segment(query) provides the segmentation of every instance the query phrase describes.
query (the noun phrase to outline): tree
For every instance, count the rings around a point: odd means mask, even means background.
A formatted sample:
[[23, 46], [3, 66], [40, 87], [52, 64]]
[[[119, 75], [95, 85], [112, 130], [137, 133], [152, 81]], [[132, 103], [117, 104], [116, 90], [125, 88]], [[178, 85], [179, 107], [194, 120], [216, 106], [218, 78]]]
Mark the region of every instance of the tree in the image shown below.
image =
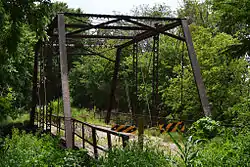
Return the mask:
[[[244, 58], [236, 59], [233, 57], [235, 56], [223, 51], [229, 46], [238, 43], [238, 41], [225, 33], [218, 33], [214, 35], [209, 28], [205, 28], [198, 26], [192, 26], [191, 29], [195, 48], [201, 68], [204, 82], [207, 90], [207, 94], [212, 105], [213, 118], [220, 120], [225, 119], [225, 114], [230, 107], [241, 102], [247, 94], [246, 80], [245, 80], [247, 73], [247, 63]], [[183, 90], [183, 112], [181, 116], [186, 119], [193, 119], [201, 116], [201, 112], [199, 100], [194, 83], [190, 66], [184, 65]], [[173, 72], [177, 74], [176, 77], [171, 78], [171, 84], [164, 92], [163, 96], [167, 105], [170, 105], [173, 110], [177, 112], [180, 105], [180, 94], [178, 93], [181, 89], [180, 87], [181, 79], [180, 72], [181, 74], [181, 69], [180, 65], [176, 65]], [[173, 98], [176, 102], [172, 102]], [[185, 61], [187, 64], [187, 57]]]
[[250, 16], [250, 1], [246, 0], [213, 0], [213, 10], [217, 13], [218, 13], [220, 19], [218, 23], [218, 27], [221, 32], [224, 32], [234, 36], [238, 38], [241, 42], [241, 43], [237, 45], [233, 45], [230, 49], [231, 49], [231, 51], [239, 53], [240, 56], [245, 56], [246, 52], [249, 56], [250, 44], [250, 40], [249, 36], [250, 30], [249, 25], [250, 19], [249, 14]]
[[[1, 100], [2, 106], [7, 105], [6, 101], [10, 101], [10, 107], [4, 109], [1, 108], [0, 114], [0, 118], [7, 116], [5, 115], [16, 116], [20, 111], [20, 110], [28, 107], [30, 101], [31, 91], [31, 82], [33, 66], [33, 47], [38, 39], [44, 37], [43, 33], [45, 29], [44, 25], [46, 21], [46, 16], [47, 10], [49, 6], [49, 1], [44, 0], [32, 1], [10, 1], [0, 1], [0, 11], [1, 15], [0, 20], [0, 26], [1, 30], [0, 37], [0, 84], [1, 99], [5, 99], [6, 100]], [[12, 97], [11, 101], [9, 97]]]

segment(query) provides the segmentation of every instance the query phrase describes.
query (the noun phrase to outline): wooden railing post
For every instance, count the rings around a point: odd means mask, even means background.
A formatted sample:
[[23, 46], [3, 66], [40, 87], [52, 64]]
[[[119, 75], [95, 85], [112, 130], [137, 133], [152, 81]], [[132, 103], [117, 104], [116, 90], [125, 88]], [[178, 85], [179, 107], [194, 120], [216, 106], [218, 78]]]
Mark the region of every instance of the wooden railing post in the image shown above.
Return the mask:
[[138, 129], [138, 141], [140, 148], [144, 149], [143, 148], [143, 146], [144, 140], [143, 142], [144, 138], [144, 121], [143, 117], [139, 117], [139, 119], [138, 126], [139, 124]]
[[85, 148], [85, 135], [84, 124], [82, 122], [82, 144], [83, 146], [81, 147]]
[[112, 147], [111, 136], [109, 132], [107, 132], [108, 146], [109, 149], [113, 148]]
[[72, 120], [72, 143], [73, 149], [75, 146], [75, 122], [73, 118]]
[[97, 160], [98, 158], [98, 154], [97, 145], [96, 134], [96, 130], [93, 126], [92, 129], [92, 137], [93, 143], [94, 155]]
[[50, 112], [50, 132], [52, 132], [52, 109]]
[[61, 118], [59, 116], [58, 119], [59, 117], [58, 128], [59, 135], [60, 135], [61, 125]]
[[125, 148], [126, 147], [129, 139], [129, 136], [124, 135], [122, 136], [122, 140], [123, 148]]

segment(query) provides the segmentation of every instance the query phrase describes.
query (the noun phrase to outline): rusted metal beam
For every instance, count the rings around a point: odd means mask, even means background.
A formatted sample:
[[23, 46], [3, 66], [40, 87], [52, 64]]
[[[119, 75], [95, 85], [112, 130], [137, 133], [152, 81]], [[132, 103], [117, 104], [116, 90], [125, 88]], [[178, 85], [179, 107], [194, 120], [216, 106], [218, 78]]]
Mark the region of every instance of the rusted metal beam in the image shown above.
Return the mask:
[[71, 39], [78, 38], [97, 38], [101, 39], [99, 38], [112, 39], [132, 39], [135, 37], [133, 36], [127, 36], [119, 35], [121, 36], [117, 35], [119, 36], [111, 35], [104, 35], [106, 36], [100, 35], [68, 35], [66, 36], [68, 40], [70, 37]]
[[188, 50], [189, 60], [190, 58], [192, 68], [195, 81], [198, 91], [200, 99], [204, 113], [205, 116], [211, 116], [211, 112], [208, 100], [206, 93], [205, 86], [203, 82], [200, 67], [197, 58], [194, 48], [190, 31], [189, 32], [188, 21], [186, 20], [182, 20], [182, 28], [184, 33], [186, 44]]
[[74, 53], [68, 52], [67, 55], [76, 56], [76, 55], [83, 56], [96, 56], [96, 54], [90, 53]]
[[77, 30], [73, 32], [68, 33], [65, 35], [70, 35], [77, 34], [81, 32], [95, 28], [99, 28], [98, 27], [113, 23], [120, 21], [120, 19], [116, 19], [114, 20], [108, 21], [100, 24], [94, 25], [89, 26], [79, 30]]
[[138, 51], [139, 53], [138, 43], [134, 43], [133, 46], [133, 53], [132, 51], [133, 57], [133, 81], [135, 85], [132, 88], [132, 98], [131, 102], [132, 106], [132, 114], [133, 122], [136, 123], [138, 122], [138, 117], [137, 119], [136, 114], [141, 114], [139, 110], [138, 103]]
[[123, 19], [126, 21], [137, 25], [141, 27], [144, 27], [150, 29], [154, 29], [154, 27], [152, 27], [146, 24], [138, 22], [139, 21], [135, 21], [130, 19]]
[[185, 41], [185, 38], [180, 36], [175, 35], [167, 32], [165, 32], [162, 34], [169, 36], [178, 40]]
[[[158, 28], [150, 27], [151, 26], [143, 27], [136, 27], [118, 26], [104, 26], [100, 28], [103, 29], [111, 29], [132, 30], [151, 30], [171, 37], [182, 41], [186, 41], [185, 40], [183, 37], [179, 36], [166, 32], [163, 32], [156, 29]], [[95, 38], [112, 39], [132, 39], [135, 37], [133, 36], [127, 36], [119, 35], [121, 36], [108, 35], [102, 36], [104, 35], [83, 35], [79, 34], [77, 35], [67, 34], [67, 38], [70, 39], [87, 38]], [[57, 34], [53, 34], [53, 36], [57, 37], [59, 35]]]
[[[72, 55], [70, 56], [74, 55], [78, 55], [87, 56], [87, 55], [98, 56], [112, 62], [114, 62], [116, 61], [105, 56], [101, 53], [95, 52], [89, 49], [88, 49], [84, 46], [80, 47], [80, 45], [77, 47], [69, 48], [67, 52], [67, 55]], [[77, 48], [82, 49], [86, 51], [90, 53], [86, 53], [74, 52], [68, 51], [71, 49], [79, 49]], [[56, 52], [56, 54], [59, 54], [59, 52]]]
[[[106, 29], [121, 30], [148, 30], [150, 29], [146, 27], [130, 26], [100, 26], [95, 28], [96, 29]], [[66, 24], [66, 28], [84, 28], [89, 27], [88, 25], [80, 24]]]
[[[117, 35], [119, 36], [111, 35], [104, 35], [106, 36], [100, 35], [86, 35], [78, 34], [80, 35], [76, 34], [78, 35], [68, 35], [66, 36], [68, 40], [69, 39], [74, 39], [89, 38], [94, 38], [92, 39], [96, 38], [101, 39], [101, 38], [106, 39], [132, 39], [135, 37], [133, 36], [127, 36], [119, 35], [121, 36]], [[52, 36], [57, 37], [58, 37], [58, 34], [55, 34]]]
[[123, 48], [128, 46], [134, 43], [136, 43], [151, 37], [155, 35], [159, 34], [159, 32], [163, 32], [174, 28], [182, 24], [181, 23], [181, 22], [178, 21], [178, 22], [171, 23], [166, 25], [156, 29], [158, 30], [156, 31], [149, 30], [139, 34], [135, 36], [133, 40], [127, 42], [116, 47], [119, 48]]
[[159, 115], [159, 111], [158, 107], [159, 103], [159, 94], [158, 90], [159, 84], [159, 65], [159, 34], [157, 35], [155, 35], [153, 39], [153, 62], [152, 82], [152, 109], [151, 113], [152, 121], [152, 126], [158, 125], [157, 124], [157, 119]]
[[30, 126], [34, 126], [35, 117], [37, 101], [37, 89], [38, 73], [38, 56], [41, 44], [41, 40], [40, 40], [36, 43], [35, 48], [34, 61], [33, 72], [33, 76], [32, 81], [33, 85], [32, 92], [32, 103], [30, 115]]
[[109, 61], [114, 62], [116, 61], [114, 60], [113, 60], [105, 56], [100, 53], [95, 52], [91, 50], [84, 47], [83, 49], [91, 53], [92, 54], [94, 54]]
[[72, 131], [71, 116], [70, 97], [69, 89], [68, 74], [68, 70], [67, 53], [65, 44], [66, 44], [65, 28], [64, 15], [62, 14], [58, 14], [58, 23], [59, 39], [60, 57], [61, 77], [62, 84], [63, 100], [64, 109], [65, 125], [65, 131], [66, 135], [65, 136], [66, 140], [66, 144], [67, 148], [71, 148], [73, 147], [72, 138]]
[[111, 88], [109, 103], [109, 107], [107, 113], [105, 122], [108, 124], [110, 121], [111, 115], [111, 111], [113, 108], [113, 104], [115, 100], [115, 94], [117, 82], [119, 69], [120, 64], [120, 60], [122, 49], [120, 48], [118, 48], [116, 54], [116, 58], [114, 71], [112, 83]]
[[178, 36], [177, 36], [173, 34], [166, 32], [162, 32], [158, 31], [156, 27], [154, 27], [147, 25], [143, 23], [140, 23], [140, 22], [128, 19], [125, 20], [127, 21], [140, 26], [143, 28], [150, 30], [157, 31], [155, 32], [162, 33], [163, 34], [179, 40], [184, 41], [186, 40], [182, 37]]
[[67, 16], [83, 17], [87, 17], [102, 18], [110, 18], [127, 19], [131, 19], [144, 20], [161, 21], [175, 21], [179, 20], [180, 22], [181, 18], [164, 17], [154, 17], [140, 16], [136, 16], [120, 15], [115, 15], [99, 14], [87, 14], [71, 13], [66, 13], [68, 12], [64, 13], [66, 17]]
[[[88, 47], [92, 47], [91, 48], [95, 47], [104, 48], [114, 48], [115, 46], [115, 44], [111, 45], [112, 44], [105, 44], [99, 43], [91, 44], [87, 44], [75, 43], [70, 41], [66, 41], [68, 42], [66, 45], [67, 48], [79, 48], [86, 47], [84, 48]], [[57, 44], [53, 44], [53, 47], [57, 48], [60, 46]]]

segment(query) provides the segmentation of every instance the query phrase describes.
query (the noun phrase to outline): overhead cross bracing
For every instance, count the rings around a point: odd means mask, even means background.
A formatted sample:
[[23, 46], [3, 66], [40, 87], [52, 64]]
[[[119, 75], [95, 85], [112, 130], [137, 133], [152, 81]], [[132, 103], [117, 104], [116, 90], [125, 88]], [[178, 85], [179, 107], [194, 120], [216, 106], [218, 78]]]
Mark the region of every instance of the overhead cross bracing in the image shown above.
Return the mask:
[[[75, 39], [89, 39], [89, 40], [97, 38], [101, 40], [100, 42], [104, 43], [105, 40], [110, 39], [117, 39], [115, 47], [125, 47], [131, 44], [135, 43], [159, 33], [184, 41], [184, 37], [182, 37], [168, 31], [173, 29], [181, 24], [181, 19], [177, 18], [163, 17], [144, 17], [136, 16], [114, 15], [109, 15], [87, 14], [82, 14], [64, 13], [65, 17], [75, 18], [73, 23], [68, 23], [66, 18], [65, 29], [66, 27], [66, 41], [70, 43], [69, 39], [70, 40]], [[52, 36], [57, 37], [59, 33], [55, 30], [57, 27], [57, 19], [56, 17], [50, 26], [49, 35]]]

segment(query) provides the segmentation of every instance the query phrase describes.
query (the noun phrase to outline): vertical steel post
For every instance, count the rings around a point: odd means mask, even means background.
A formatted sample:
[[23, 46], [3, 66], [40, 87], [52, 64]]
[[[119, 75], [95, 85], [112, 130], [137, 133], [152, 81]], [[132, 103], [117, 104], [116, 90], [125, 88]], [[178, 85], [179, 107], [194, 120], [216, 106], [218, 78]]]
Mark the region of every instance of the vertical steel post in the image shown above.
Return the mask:
[[71, 148], [73, 147], [72, 138], [72, 131], [71, 116], [70, 97], [69, 89], [68, 76], [68, 66], [67, 59], [66, 44], [65, 25], [64, 18], [64, 14], [58, 14], [58, 25], [59, 39], [60, 57], [61, 77], [62, 86], [63, 102], [64, 108], [65, 126], [65, 130], [66, 144], [67, 148]]
[[45, 128], [47, 132], [48, 128], [48, 111], [47, 96], [47, 81], [48, 77], [47, 76], [47, 71], [48, 73], [47, 69], [48, 61], [47, 63], [48, 53], [47, 42], [45, 42], [44, 45], [43, 63], [43, 80], [44, 96], [44, 110], [45, 108], [44, 112], [45, 122]]
[[[38, 119], [39, 119], [38, 124], [39, 124], [38, 126], [40, 130], [41, 126], [41, 123], [42, 125], [41, 118], [42, 117], [41, 114], [42, 106], [41, 108], [42, 104], [41, 99], [41, 77], [42, 79], [41, 70], [41, 59], [42, 49], [41, 50], [38, 63], [39, 69], [38, 67], [39, 71], [39, 79], [38, 83], [39, 81], [38, 94], [37, 94], [39, 106], [39, 110], [38, 114], [39, 112], [38, 116], [39, 114]], [[41, 48], [42, 48], [42, 44], [41, 43]]]
[[[35, 118], [36, 109], [37, 101], [37, 88], [38, 72], [38, 56], [41, 43], [40, 39], [36, 44], [35, 46], [34, 61], [33, 72], [33, 76], [32, 83], [33, 81], [32, 96], [32, 105], [30, 115], [30, 126], [34, 126]], [[37, 116], [37, 120], [38, 122], [38, 118]]]
[[211, 112], [208, 100], [206, 93], [205, 87], [203, 82], [200, 67], [197, 58], [192, 41], [191, 33], [190, 33], [187, 20], [182, 20], [182, 27], [185, 39], [186, 45], [188, 50], [189, 60], [190, 58], [192, 68], [195, 81], [196, 85], [198, 90], [199, 96], [202, 106], [205, 116], [211, 116]]
[[40, 109], [41, 107], [40, 115], [41, 127], [44, 132], [44, 109], [45, 111], [44, 106], [44, 96], [45, 92], [44, 87], [42, 88], [44, 81], [44, 43], [42, 47], [42, 52], [40, 58], [40, 97], [41, 105]]
[[52, 106], [50, 102], [54, 99], [52, 96], [52, 92], [54, 92], [53, 85], [54, 82], [52, 73], [53, 59], [52, 60], [53, 53], [53, 49], [52, 51], [53, 45], [53, 40], [52, 40], [47, 43], [47, 50], [46, 54], [47, 62], [46, 74], [47, 82], [47, 97], [46, 97], [48, 102], [47, 106], [49, 106], [48, 109], [48, 116], [47, 114], [48, 123], [49, 123], [47, 127], [48, 128], [47, 130], [51, 132], [51, 124], [52, 110], [53, 112]]
[[118, 76], [119, 69], [120, 63], [121, 52], [122, 50], [121, 48], [117, 48], [116, 57], [115, 65], [114, 70], [113, 78], [111, 88], [109, 107], [107, 113], [105, 122], [106, 122], [107, 125], [110, 121], [111, 115], [111, 111], [113, 108], [113, 104], [115, 100], [115, 95], [116, 87]]
[[132, 96], [133, 97], [131, 103], [133, 107], [132, 108], [132, 112], [133, 112], [132, 114], [134, 123], [138, 122], [137, 121], [136, 119], [138, 115], [138, 114], [142, 114], [138, 112], [138, 103], [137, 105], [138, 101], [138, 43], [134, 43], [133, 48], [133, 76], [134, 76], [133, 80], [135, 85], [133, 85], [133, 89]]
[[152, 84], [152, 110], [151, 114], [152, 120], [152, 125], [156, 125], [159, 113], [158, 109], [159, 101], [158, 89], [159, 81], [158, 73], [159, 65], [159, 34], [153, 37], [154, 42], [153, 43], [153, 67]]

